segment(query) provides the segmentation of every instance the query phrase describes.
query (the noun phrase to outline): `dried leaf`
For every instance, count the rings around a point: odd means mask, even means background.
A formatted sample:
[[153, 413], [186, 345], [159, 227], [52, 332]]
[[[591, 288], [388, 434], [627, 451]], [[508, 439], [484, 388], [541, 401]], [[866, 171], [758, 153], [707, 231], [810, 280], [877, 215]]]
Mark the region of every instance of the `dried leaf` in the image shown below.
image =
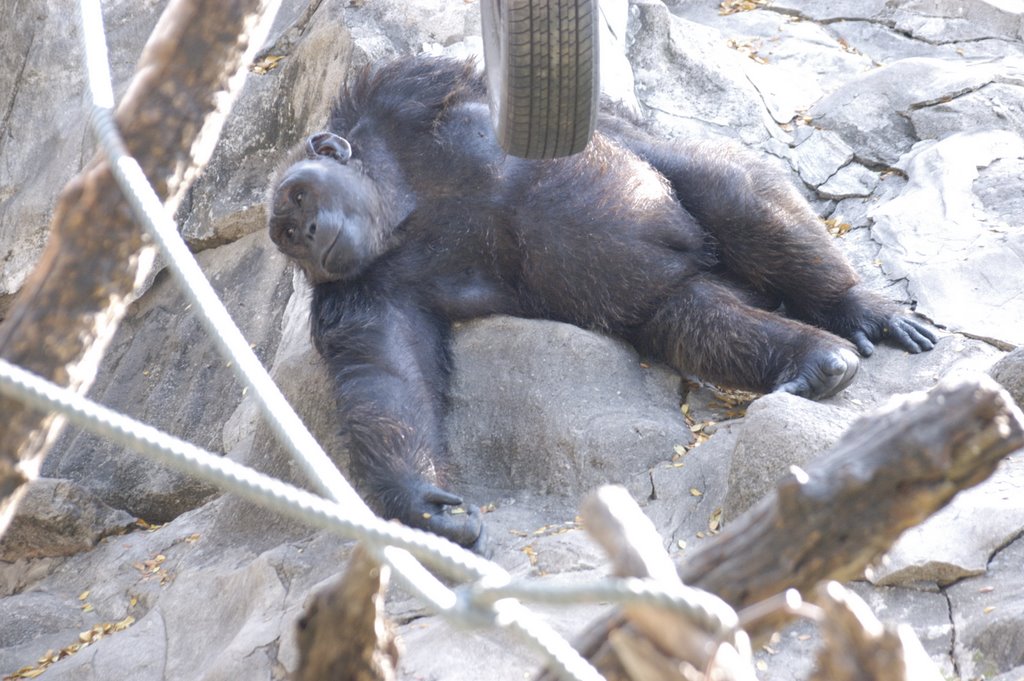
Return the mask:
[[690, 490], [690, 492], [691, 496], [695, 497], [699, 497], [703, 496], [703, 492], [698, 489], [694, 487], [693, 486]]
[[274, 69], [277, 65], [284, 57], [277, 55], [268, 55], [253, 64], [250, 68], [250, 70], [258, 75], [264, 75]]
[[709, 521], [709, 529], [713, 534], [717, 534], [720, 530], [721, 526], [722, 509], [718, 508], [711, 514]]
[[837, 238], [841, 237], [848, 233], [852, 227], [849, 223], [830, 218], [824, 221], [829, 234]]
[[727, 15], [739, 12], [754, 10], [765, 4], [767, 0], [724, 0], [720, 3], [719, 12], [720, 15]]

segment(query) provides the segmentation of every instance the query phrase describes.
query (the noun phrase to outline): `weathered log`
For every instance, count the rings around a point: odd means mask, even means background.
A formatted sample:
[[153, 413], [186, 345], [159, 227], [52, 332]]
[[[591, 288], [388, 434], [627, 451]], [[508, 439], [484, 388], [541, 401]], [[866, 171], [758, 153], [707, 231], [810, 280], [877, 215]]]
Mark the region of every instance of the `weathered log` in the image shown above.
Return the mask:
[[[807, 597], [820, 581], [855, 579], [905, 531], [944, 507], [956, 493], [987, 479], [1005, 456], [1024, 446], [1024, 416], [1006, 392], [985, 375], [975, 379], [941, 384], [926, 394], [914, 394], [857, 420], [830, 451], [812, 463], [806, 472], [796, 469], [780, 481], [777, 489], [727, 527], [678, 567], [683, 583], [714, 593], [739, 611], [794, 588]], [[611, 678], [622, 678], [622, 665], [606, 642], [627, 622], [620, 611], [591, 624], [576, 646], [601, 671]], [[778, 617], [758, 616], [749, 634], [755, 639], [768, 634], [792, 612], [780, 607]]]
[[[52, 221], [49, 241], [40, 261], [23, 286], [0, 329], [0, 356], [35, 373], [84, 393], [94, 380], [99, 361], [125, 312], [127, 300], [149, 269], [153, 250], [135, 222], [105, 160], [100, 153], [61, 191]], [[208, 159], [234, 96], [240, 89], [250, 53], [264, 40], [270, 21], [258, 21], [270, 0], [171, 0], [142, 52], [134, 77], [115, 115], [129, 151], [135, 156], [171, 212]], [[0, 535], [7, 525], [28, 481], [36, 475], [43, 456], [60, 431], [62, 420], [27, 408], [12, 399], [0, 398]]]
[[393, 681], [397, 678], [398, 648], [392, 628], [384, 614], [384, 594], [387, 587], [389, 568], [376, 562], [360, 545], [354, 551], [344, 575], [334, 584], [316, 595], [300, 621], [297, 639], [300, 657], [293, 681]]
[[736, 630], [738, 619], [734, 610], [715, 596], [684, 587], [655, 527], [623, 487], [603, 487], [587, 497], [581, 510], [584, 527], [611, 558], [613, 574], [622, 577], [635, 577], [655, 580], [665, 588], [677, 589], [688, 596], [695, 608], [688, 616], [654, 605], [639, 603], [624, 605], [623, 613], [628, 625], [613, 631], [607, 641], [608, 653], [613, 654], [621, 665], [622, 678], [673, 681], [699, 681], [707, 675], [720, 681], [752, 681], [756, 678], [750, 660], [750, 646], [746, 634]]
[[1003, 458], [1024, 445], [1024, 417], [1005, 390], [985, 375], [972, 380], [943, 383], [927, 393], [917, 393], [857, 420], [830, 451], [814, 462], [806, 472], [795, 471], [780, 480], [776, 494], [767, 496], [679, 567], [683, 581], [713, 592], [739, 610], [793, 586], [806, 597], [818, 582], [830, 579], [841, 581], [862, 577], [864, 569], [885, 552], [906, 529], [915, 526], [945, 506], [956, 493], [989, 478]]
[[905, 624], [886, 626], [877, 619], [863, 600], [836, 582], [829, 582], [818, 586], [815, 602], [822, 610], [821, 627], [824, 643], [818, 654], [816, 667], [809, 681], [942, 681], [942, 676], [909, 626]]

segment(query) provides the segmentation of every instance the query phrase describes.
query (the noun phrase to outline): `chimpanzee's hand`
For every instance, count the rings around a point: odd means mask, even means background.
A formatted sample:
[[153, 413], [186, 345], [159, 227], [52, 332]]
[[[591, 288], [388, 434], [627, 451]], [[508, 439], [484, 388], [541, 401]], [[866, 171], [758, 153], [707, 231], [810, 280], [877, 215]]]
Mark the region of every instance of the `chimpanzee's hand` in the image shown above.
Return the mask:
[[422, 480], [415, 488], [409, 491], [411, 496], [407, 513], [398, 518], [407, 525], [432, 532], [483, 555], [488, 551], [486, 535], [480, 509], [470, 504], [464, 504], [462, 498]]

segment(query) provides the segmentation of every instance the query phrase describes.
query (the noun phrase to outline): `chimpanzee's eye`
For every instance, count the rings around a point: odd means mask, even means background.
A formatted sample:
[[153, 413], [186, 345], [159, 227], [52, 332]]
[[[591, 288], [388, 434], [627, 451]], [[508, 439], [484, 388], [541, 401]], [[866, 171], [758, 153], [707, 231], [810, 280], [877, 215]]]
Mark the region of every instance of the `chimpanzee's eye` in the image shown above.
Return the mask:
[[293, 195], [293, 200], [297, 206], [301, 206], [304, 195], [304, 191], [300, 190], [296, 190]]
[[285, 230], [285, 235], [288, 240], [293, 240], [294, 238], [295, 231], [294, 227], [290, 227]]

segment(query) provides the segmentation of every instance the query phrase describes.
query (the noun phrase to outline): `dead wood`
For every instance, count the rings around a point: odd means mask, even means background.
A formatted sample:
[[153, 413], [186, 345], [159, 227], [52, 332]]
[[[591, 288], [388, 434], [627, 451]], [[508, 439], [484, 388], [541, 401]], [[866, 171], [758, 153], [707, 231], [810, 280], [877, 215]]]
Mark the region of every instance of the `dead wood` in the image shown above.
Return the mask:
[[695, 607], [689, 617], [682, 617], [676, 612], [656, 605], [637, 603], [623, 606], [625, 625], [611, 632], [605, 642], [605, 654], [616, 659], [615, 676], [604, 670], [609, 679], [658, 679], [666, 681], [701, 681], [707, 672], [720, 681], [751, 681], [755, 679], [749, 657], [750, 647], [746, 635], [735, 630], [738, 619], [733, 609], [713, 595], [684, 587], [655, 527], [623, 487], [603, 487], [587, 497], [581, 510], [584, 527], [611, 559], [613, 575], [651, 579], [668, 588], [676, 589], [686, 594]]
[[836, 582], [829, 582], [818, 586], [814, 601], [822, 609], [821, 626], [824, 644], [819, 652], [816, 668], [809, 681], [942, 681], [942, 676], [909, 626], [905, 624], [888, 626], [881, 623], [862, 599]]
[[384, 595], [387, 585], [389, 568], [376, 562], [360, 545], [356, 547], [345, 573], [335, 584], [316, 595], [300, 621], [297, 639], [300, 658], [294, 681], [395, 681], [399, 652], [393, 631], [384, 614]]
[[[58, 199], [47, 247], [0, 327], [0, 357], [77, 391], [85, 392], [94, 380], [99, 361], [124, 314], [127, 300], [149, 269], [153, 251], [137, 226], [104, 158], [99, 154], [65, 186]], [[206, 162], [242, 79], [233, 77], [244, 70], [250, 43], [261, 40], [267, 24], [258, 20], [269, 0], [173, 0], [166, 8], [141, 55], [134, 77], [115, 115], [127, 145], [172, 212], [199, 170]], [[63, 420], [28, 408], [9, 398], [0, 398], [0, 535], [8, 523], [28, 481], [35, 477], [47, 449], [59, 433]]]

